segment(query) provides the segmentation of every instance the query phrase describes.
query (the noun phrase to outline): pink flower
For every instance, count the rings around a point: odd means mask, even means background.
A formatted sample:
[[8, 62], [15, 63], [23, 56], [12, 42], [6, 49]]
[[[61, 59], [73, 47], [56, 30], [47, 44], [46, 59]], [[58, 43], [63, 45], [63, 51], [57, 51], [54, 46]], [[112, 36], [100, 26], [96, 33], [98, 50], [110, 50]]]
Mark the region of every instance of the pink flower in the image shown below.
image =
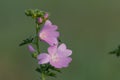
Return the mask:
[[58, 44], [58, 40], [57, 39], [59, 36], [59, 32], [55, 30], [57, 30], [57, 26], [56, 25], [52, 25], [52, 24], [50, 20], [47, 20], [44, 25], [42, 29], [39, 33], [39, 38], [43, 41], [47, 43], [51, 46], [57, 45]]
[[68, 67], [69, 64], [72, 60], [73, 59], [69, 57], [72, 53], [73, 52], [69, 49], [67, 49], [65, 44], [64, 43], [62, 44], [57, 48], [57, 46], [52, 46], [48, 48], [48, 54], [46, 53], [39, 54], [37, 57], [38, 61], [38, 64], [44, 64], [49, 63], [56, 68], [59, 68]]

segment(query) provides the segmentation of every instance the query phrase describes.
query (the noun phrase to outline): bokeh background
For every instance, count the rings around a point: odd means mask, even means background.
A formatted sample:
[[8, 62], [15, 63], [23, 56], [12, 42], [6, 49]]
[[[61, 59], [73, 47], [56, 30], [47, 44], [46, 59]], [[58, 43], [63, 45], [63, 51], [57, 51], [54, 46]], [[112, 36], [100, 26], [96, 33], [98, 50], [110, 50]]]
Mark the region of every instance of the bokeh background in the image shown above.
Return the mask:
[[34, 27], [35, 25], [32, 19], [24, 15], [25, 10], [30, 8], [35, 9], [37, 8], [42, 10], [47, 11], [51, 14], [50, 18], [54, 24], [58, 25], [61, 33], [61, 38], [63, 42], [67, 44], [68, 48], [72, 49], [73, 50], [73, 54], [72, 56], [73, 60], [69, 67], [65, 69], [62, 70], [62, 74], [57, 73], [57, 78], [50, 78], [46, 80], [120, 80], [120, 58], [118, 58], [114, 55], [109, 55], [108, 52], [109, 52], [117, 48], [117, 47], [120, 43], [120, 0], [0, 0], [0, 80], [39, 80], [39, 75], [38, 73], [34, 71], [36, 67], [37, 63], [31, 56], [28, 50], [27, 51], [27, 46], [20, 47], [18, 46], [21, 41], [30, 35], [35, 31]]

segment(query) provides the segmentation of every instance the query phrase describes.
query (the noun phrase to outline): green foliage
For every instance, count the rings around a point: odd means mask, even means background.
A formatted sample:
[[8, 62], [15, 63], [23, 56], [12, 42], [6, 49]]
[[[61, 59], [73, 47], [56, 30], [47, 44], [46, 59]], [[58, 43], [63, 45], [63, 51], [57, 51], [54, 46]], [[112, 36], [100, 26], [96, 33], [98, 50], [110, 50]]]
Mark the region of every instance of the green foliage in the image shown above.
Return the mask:
[[40, 68], [37, 68], [34, 70], [40, 73], [42, 72]]
[[31, 36], [23, 40], [19, 45], [20, 46], [21, 46], [32, 43], [32, 44], [36, 44], [37, 42], [37, 37], [39, 36], [33, 35], [35, 36]]
[[21, 46], [22, 46], [33, 42], [34, 38], [32, 37], [30, 37], [26, 39], [22, 41], [23, 42], [18, 45]]
[[33, 58], [35, 58], [36, 60], [38, 53], [36, 51], [35, 52], [31, 54]]
[[25, 15], [28, 16], [33, 17], [31, 18], [43, 17], [45, 13], [45, 12], [37, 9], [33, 10], [34, 9], [27, 9], [29, 10], [25, 10]]
[[57, 72], [61, 72], [60, 69], [58, 69], [54, 67], [49, 64], [45, 64], [43, 65], [44, 64], [40, 65], [40, 67], [35, 69], [37, 70], [36, 71], [39, 73], [43, 73], [47, 76], [53, 77], [57, 77], [56, 76], [55, 70]]
[[59, 37], [58, 40], [61, 44], [62, 42], [62, 41]]
[[56, 77], [56, 74], [52, 72], [48, 72], [47, 75], [48, 76], [52, 77]]
[[118, 48], [110, 52], [109, 54], [115, 54], [118, 58], [120, 55], [120, 46], [119, 44]]

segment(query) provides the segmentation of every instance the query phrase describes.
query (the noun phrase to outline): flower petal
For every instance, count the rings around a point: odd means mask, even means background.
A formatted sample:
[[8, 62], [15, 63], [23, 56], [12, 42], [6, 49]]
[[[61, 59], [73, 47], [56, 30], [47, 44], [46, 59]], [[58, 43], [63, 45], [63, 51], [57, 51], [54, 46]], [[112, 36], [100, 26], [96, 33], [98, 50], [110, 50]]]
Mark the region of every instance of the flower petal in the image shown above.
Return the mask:
[[70, 56], [72, 54], [72, 50], [68, 49], [66, 49], [66, 45], [64, 44], [65, 43], [61, 44], [58, 48], [57, 52], [59, 56], [66, 57]]
[[61, 61], [59, 57], [57, 60], [58, 61], [50, 60], [50, 64], [56, 68], [62, 68]]
[[54, 61], [50, 60], [50, 64], [56, 68], [59, 68], [68, 67], [69, 64], [72, 60], [72, 58], [68, 57], [64, 58], [60, 58], [60, 56], [57, 61]]
[[57, 46], [50, 46], [48, 49], [48, 53], [51, 54], [55, 54], [57, 50]]
[[44, 25], [42, 29], [43, 30], [53, 30], [51, 31], [56, 30], [59, 28], [55, 25], [52, 25], [51, 21], [49, 20], [47, 20]]
[[66, 55], [64, 56], [70, 56], [72, 54], [72, 50], [68, 49], [66, 49], [64, 54]]
[[46, 27], [44, 27], [45, 29], [48, 25], [52, 25], [52, 24], [50, 20], [47, 20], [44, 25]]
[[46, 53], [41, 53], [43, 54], [39, 54], [37, 57], [38, 61], [38, 64], [44, 64], [49, 62], [50, 58], [50, 56]]
[[64, 61], [62, 63], [63, 68], [64, 67], [68, 67], [70, 62], [72, 61], [72, 58], [68, 57], [63, 59]]
[[63, 42], [58, 48], [58, 51], [62, 51], [66, 50], [66, 46]]
[[48, 37], [43, 41], [47, 42], [50, 46], [53, 46], [58, 45], [58, 40], [56, 38]]
[[54, 37], [58, 38], [60, 35], [61, 34], [57, 31], [47, 31], [45, 32], [49, 35], [46, 36], [53, 37]]
[[72, 50], [67, 49], [64, 51], [57, 51], [58, 55], [62, 57], [67, 57], [71, 55], [72, 54]]

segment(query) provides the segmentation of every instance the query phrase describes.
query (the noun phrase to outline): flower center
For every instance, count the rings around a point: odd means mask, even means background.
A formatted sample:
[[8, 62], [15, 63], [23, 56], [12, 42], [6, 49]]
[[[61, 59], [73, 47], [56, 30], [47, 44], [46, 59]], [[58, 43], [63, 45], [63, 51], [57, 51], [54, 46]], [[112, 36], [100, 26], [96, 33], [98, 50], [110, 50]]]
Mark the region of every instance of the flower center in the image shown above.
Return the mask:
[[59, 59], [57, 55], [55, 54], [51, 56], [51, 60], [54, 62], [57, 62]]
[[47, 33], [44, 32], [40, 33], [40, 37], [41, 39], [45, 39], [46, 38], [46, 34]]

